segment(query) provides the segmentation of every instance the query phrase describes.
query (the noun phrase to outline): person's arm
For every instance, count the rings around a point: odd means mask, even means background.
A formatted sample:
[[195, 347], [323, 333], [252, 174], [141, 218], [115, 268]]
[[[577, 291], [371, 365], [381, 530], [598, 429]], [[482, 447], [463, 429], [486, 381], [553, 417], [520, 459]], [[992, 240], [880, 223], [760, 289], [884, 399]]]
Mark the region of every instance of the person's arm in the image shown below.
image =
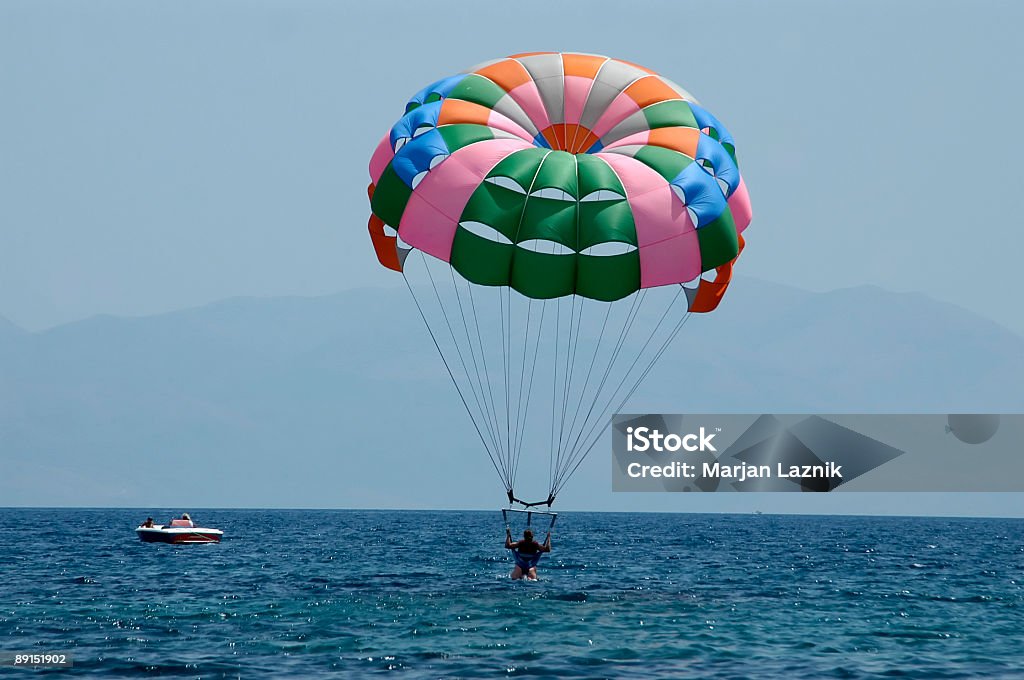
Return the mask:
[[514, 549], [515, 545], [512, 541], [510, 529], [506, 527], [506, 532], [505, 549]]
[[541, 547], [541, 552], [551, 552], [551, 536], [550, 531], [547, 535], [545, 542]]

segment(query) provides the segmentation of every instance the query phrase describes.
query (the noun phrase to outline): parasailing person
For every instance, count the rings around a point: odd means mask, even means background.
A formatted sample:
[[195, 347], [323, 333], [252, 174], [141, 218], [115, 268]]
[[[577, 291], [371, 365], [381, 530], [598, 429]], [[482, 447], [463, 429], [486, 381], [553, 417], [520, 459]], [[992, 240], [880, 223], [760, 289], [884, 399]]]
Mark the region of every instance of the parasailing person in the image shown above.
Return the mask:
[[551, 534], [549, 530], [544, 544], [538, 543], [534, 538], [532, 530], [528, 528], [523, 531], [523, 539], [513, 543], [510, 528], [506, 526], [505, 548], [511, 551], [515, 564], [510, 575], [513, 580], [525, 579], [532, 580], [538, 580], [536, 568], [542, 554], [551, 552]]

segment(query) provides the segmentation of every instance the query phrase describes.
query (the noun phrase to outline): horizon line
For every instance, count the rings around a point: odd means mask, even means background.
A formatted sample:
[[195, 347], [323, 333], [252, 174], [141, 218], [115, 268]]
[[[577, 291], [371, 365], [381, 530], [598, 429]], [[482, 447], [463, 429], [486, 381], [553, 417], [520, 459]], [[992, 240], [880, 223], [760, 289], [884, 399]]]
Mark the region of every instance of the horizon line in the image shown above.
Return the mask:
[[[742, 512], [692, 511], [616, 510], [556, 510], [546, 509], [542, 512], [555, 512], [559, 514], [656, 515], [692, 515], [784, 517], [827, 517], [893, 518], [912, 519], [989, 519], [1024, 520], [1024, 515], [1015, 516], [982, 514], [976, 515], [921, 515], [890, 513], [866, 513], [762, 512], [758, 511]], [[268, 507], [202, 506], [194, 507], [186, 512], [209, 511], [282, 512], [396, 512], [420, 513], [427, 512], [452, 513], [499, 513], [503, 508], [492, 509], [422, 508], [284, 507]], [[9, 510], [137, 510], [149, 512], [155, 510], [167, 510], [175, 513], [179, 510], [168, 506], [149, 507], [141, 506], [50, 506], [17, 505], [13, 506], [0, 506], [0, 511]], [[1021, 493], [1017, 492], [988, 492], [993, 493]]]

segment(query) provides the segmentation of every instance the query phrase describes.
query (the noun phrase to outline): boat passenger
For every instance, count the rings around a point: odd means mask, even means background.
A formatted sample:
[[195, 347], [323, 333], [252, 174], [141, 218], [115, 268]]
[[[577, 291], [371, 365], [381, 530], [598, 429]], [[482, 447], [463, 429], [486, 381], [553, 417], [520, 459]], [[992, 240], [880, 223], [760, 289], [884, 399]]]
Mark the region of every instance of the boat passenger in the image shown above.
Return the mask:
[[180, 519], [175, 519], [170, 522], [170, 527], [178, 527], [193, 528], [194, 525], [188, 513], [184, 513]]

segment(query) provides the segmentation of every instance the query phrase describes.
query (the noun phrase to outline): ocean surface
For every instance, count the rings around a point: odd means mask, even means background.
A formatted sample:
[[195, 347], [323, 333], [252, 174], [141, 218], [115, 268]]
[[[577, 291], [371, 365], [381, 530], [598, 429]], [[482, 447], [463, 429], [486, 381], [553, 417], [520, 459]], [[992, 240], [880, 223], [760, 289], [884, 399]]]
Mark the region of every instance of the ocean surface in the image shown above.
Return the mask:
[[[0, 669], [0, 676], [211, 677], [360, 676], [398, 672], [410, 677], [1024, 678], [1024, 520], [739, 515], [561, 514], [554, 537], [554, 550], [540, 565], [541, 581], [513, 583], [499, 512], [283, 511], [167, 509], [8, 509], [0, 512], [0, 653], [70, 651], [75, 667], [47, 671]], [[140, 543], [133, 529], [150, 514], [159, 521], [188, 510], [198, 524], [226, 531], [222, 544], [173, 546]]]

